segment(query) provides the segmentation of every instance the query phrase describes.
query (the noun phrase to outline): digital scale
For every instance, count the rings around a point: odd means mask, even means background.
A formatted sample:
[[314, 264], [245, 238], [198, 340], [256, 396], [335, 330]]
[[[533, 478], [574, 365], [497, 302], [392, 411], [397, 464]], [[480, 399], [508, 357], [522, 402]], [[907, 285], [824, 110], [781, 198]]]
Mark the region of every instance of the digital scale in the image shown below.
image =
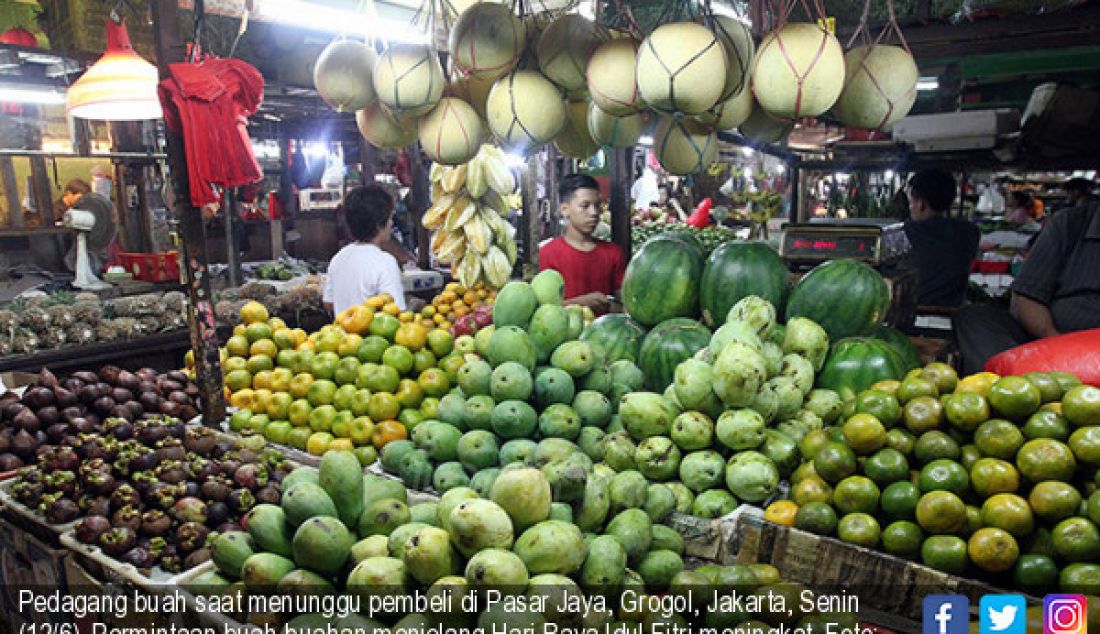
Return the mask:
[[891, 304], [885, 322], [904, 331], [913, 327], [916, 316], [919, 278], [915, 269], [901, 266], [903, 260], [911, 249], [903, 224], [895, 219], [841, 219], [825, 218], [812, 220], [808, 223], [789, 224], [784, 227], [780, 243], [779, 253], [791, 271], [798, 276], [826, 261], [838, 259], [857, 259], [875, 268], [885, 278], [890, 290]]

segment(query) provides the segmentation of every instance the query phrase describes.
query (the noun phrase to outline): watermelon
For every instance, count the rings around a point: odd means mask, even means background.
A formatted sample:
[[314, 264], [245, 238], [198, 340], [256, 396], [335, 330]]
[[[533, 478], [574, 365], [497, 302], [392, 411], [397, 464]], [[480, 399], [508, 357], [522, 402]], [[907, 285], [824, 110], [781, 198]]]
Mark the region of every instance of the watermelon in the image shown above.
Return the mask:
[[817, 266], [804, 276], [791, 291], [786, 310], [787, 319], [803, 316], [816, 322], [827, 332], [830, 341], [835, 342], [848, 337], [871, 335], [885, 318], [890, 302], [889, 289], [881, 275], [871, 267], [857, 260], [843, 259], [829, 261]]
[[915, 368], [921, 366], [920, 356], [916, 347], [907, 336], [897, 329], [889, 326], [881, 326], [874, 332], [874, 337], [883, 340], [890, 344], [901, 357], [907, 371]]
[[699, 249], [700, 253], [704, 252], [703, 246], [699, 239], [690, 231], [683, 229], [674, 229], [658, 233], [650, 238], [650, 240], [660, 238], [668, 238], [679, 239]]
[[867, 337], [854, 337], [840, 340], [832, 348], [816, 381], [818, 387], [834, 390], [845, 400], [850, 400], [876, 382], [883, 380], [901, 380], [907, 372], [905, 363], [895, 349], [888, 343], [880, 339]]
[[637, 362], [642, 341], [646, 333], [645, 329], [626, 314], [617, 313], [602, 316], [589, 324], [580, 337], [582, 341], [594, 342], [602, 346], [606, 353], [606, 360], [608, 364], [621, 359], [626, 359], [632, 362]]
[[690, 358], [709, 343], [711, 336], [710, 330], [698, 321], [685, 318], [673, 318], [660, 323], [647, 334], [641, 345], [638, 365], [646, 377], [646, 388], [655, 392], [663, 392], [673, 380], [676, 367], [685, 360]]
[[649, 240], [630, 261], [625, 272], [622, 290], [622, 297], [627, 313], [640, 324], [649, 328], [674, 317], [695, 317], [698, 307], [699, 282], [704, 266], [702, 251], [679, 238], [663, 237]]
[[727, 242], [713, 251], [705, 265], [700, 285], [700, 305], [704, 322], [713, 327], [721, 326], [731, 307], [746, 296], [755, 295], [772, 302], [779, 314], [783, 313], [788, 291], [788, 272], [779, 255], [766, 244], [758, 242]]

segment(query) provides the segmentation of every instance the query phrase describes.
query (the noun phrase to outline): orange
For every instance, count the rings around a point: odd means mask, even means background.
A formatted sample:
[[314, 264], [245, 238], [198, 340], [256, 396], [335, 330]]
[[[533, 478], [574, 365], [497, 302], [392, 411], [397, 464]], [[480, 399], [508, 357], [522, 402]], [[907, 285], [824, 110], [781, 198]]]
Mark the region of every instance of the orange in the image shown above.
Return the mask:
[[359, 334], [352, 333], [345, 336], [337, 348], [336, 353], [341, 357], [346, 357], [355, 356], [363, 339]]
[[794, 526], [794, 519], [799, 507], [796, 503], [790, 500], [777, 500], [767, 507], [764, 514], [765, 520], [784, 526]]
[[457, 295], [452, 289], [446, 290], [438, 296], [440, 303], [444, 303], [448, 304], [452, 303], [457, 300]]
[[440, 398], [446, 394], [450, 388], [450, 381], [446, 373], [442, 370], [438, 368], [432, 368], [426, 370], [419, 375], [418, 380], [426, 396], [431, 396]]
[[814, 475], [804, 478], [792, 487], [792, 497], [796, 504], [805, 504], [809, 502], [816, 502], [831, 503], [833, 494], [833, 490], [831, 486], [818, 476]]
[[956, 387], [956, 392], [970, 392], [979, 394], [985, 397], [989, 396], [990, 389], [995, 381], [1001, 378], [997, 374], [990, 372], [980, 372], [961, 379]]
[[386, 420], [377, 423], [374, 428], [371, 434], [371, 440], [375, 447], [380, 450], [387, 444], [394, 441], [407, 439], [407, 432], [405, 426], [398, 422], [393, 420]]
[[268, 325], [274, 330], [284, 329], [288, 327], [284, 320], [279, 317], [273, 317], [268, 320]]
[[296, 399], [301, 399], [306, 397], [310, 386], [313, 382], [314, 378], [311, 374], [302, 372], [293, 376], [289, 383], [287, 391]]
[[289, 329], [284, 327], [273, 331], [272, 340], [279, 350], [292, 350], [296, 348], [299, 342], [297, 340], [293, 332]]
[[250, 343], [263, 339], [271, 339], [273, 331], [266, 323], [261, 322], [250, 324], [245, 328], [244, 335]]
[[266, 412], [271, 406], [271, 401], [273, 394], [270, 389], [258, 388], [255, 391], [254, 406], [252, 409], [257, 412]]
[[260, 339], [253, 342], [250, 347], [249, 352], [251, 356], [260, 355], [271, 357], [275, 357], [280, 349], [272, 339]]
[[269, 320], [269, 315], [268, 311], [264, 305], [255, 301], [248, 301], [240, 310], [241, 321], [246, 324], [252, 324], [265, 322]]
[[350, 438], [336, 438], [330, 442], [328, 448], [329, 451], [352, 451], [354, 448], [354, 444]]
[[242, 335], [233, 335], [227, 340], [226, 349], [229, 355], [235, 357], [245, 357], [249, 356], [250, 343], [246, 337]]
[[272, 357], [264, 355], [256, 355], [248, 358], [246, 362], [246, 369], [251, 373], [255, 374], [261, 371], [274, 369], [275, 366]]
[[295, 328], [289, 332], [291, 332], [295, 341], [297, 345], [300, 345], [306, 341], [308, 337], [307, 333], [303, 329], [299, 328]]
[[400, 312], [398, 316], [399, 320], [403, 323], [407, 323], [413, 321], [415, 315], [410, 311], [406, 310], [401, 312]]
[[326, 432], [315, 432], [309, 436], [306, 448], [309, 453], [315, 455], [323, 455], [329, 448], [334, 439], [333, 434]]
[[289, 392], [291, 382], [294, 376], [293, 372], [289, 368], [279, 367], [271, 371], [270, 388], [275, 392]]
[[252, 376], [252, 387], [258, 390], [261, 389], [271, 389], [272, 385], [273, 372], [270, 370], [263, 370], [258, 372]]
[[375, 421], [395, 420], [401, 409], [401, 404], [395, 395], [387, 392], [377, 392], [372, 394], [367, 406], [367, 413], [370, 418]]
[[252, 381], [252, 375], [245, 369], [235, 369], [225, 374], [224, 379], [225, 386], [233, 392], [238, 392], [246, 388], [251, 387]]
[[1003, 572], [1013, 567], [1019, 555], [1019, 548], [1017, 543], [1010, 533], [1000, 528], [985, 527], [977, 530], [969, 538], [967, 551], [970, 559], [977, 567], [990, 572]]
[[233, 393], [229, 400], [229, 404], [240, 409], [250, 409], [253, 407], [255, 399], [255, 392], [250, 388], [244, 388]]
[[240, 323], [233, 327], [233, 335], [238, 336], [244, 337], [247, 329], [247, 325], [243, 323]]
[[397, 330], [395, 337], [395, 343], [404, 346], [414, 352], [423, 349], [427, 342], [427, 330], [418, 324], [410, 323], [403, 323]]
[[382, 307], [382, 312], [389, 315], [396, 317], [401, 312], [399, 306], [393, 302], [389, 302]]

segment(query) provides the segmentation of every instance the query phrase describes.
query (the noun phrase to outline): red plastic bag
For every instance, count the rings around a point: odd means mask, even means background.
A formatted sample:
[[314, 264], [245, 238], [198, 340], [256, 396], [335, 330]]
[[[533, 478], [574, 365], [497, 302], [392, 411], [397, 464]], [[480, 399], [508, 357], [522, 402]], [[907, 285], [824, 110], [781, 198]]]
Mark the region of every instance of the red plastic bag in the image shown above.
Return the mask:
[[709, 197], [702, 200], [691, 215], [686, 219], [685, 223], [696, 228], [706, 228], [710, 223], [710, 210], [714, 202]]
[[999, 375], [1020, 375], [1030, 372], [1062, 371], [1074, 374], [1087, 384], [1100, 387], [1100, 329], [1091, 329], [1039, 340], [1010, 349], [995, 356], [987, 362], [984, 369]]

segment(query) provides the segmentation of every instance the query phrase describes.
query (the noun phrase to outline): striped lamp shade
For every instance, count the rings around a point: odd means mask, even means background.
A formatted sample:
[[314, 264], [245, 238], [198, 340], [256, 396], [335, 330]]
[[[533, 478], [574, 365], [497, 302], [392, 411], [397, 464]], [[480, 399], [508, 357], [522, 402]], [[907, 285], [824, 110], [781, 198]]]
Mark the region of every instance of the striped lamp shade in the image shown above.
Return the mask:
[[156, 68], [132, 49], [128, 32], [124, 24], [106, 20], [107, 46], [104, 55], [79, 78], [67, 91], [67, 111], [71, 116], [85, 119], [117, 121], [157, 119], [162, 117], [162, 109], [157, 93], [158, 73]]

